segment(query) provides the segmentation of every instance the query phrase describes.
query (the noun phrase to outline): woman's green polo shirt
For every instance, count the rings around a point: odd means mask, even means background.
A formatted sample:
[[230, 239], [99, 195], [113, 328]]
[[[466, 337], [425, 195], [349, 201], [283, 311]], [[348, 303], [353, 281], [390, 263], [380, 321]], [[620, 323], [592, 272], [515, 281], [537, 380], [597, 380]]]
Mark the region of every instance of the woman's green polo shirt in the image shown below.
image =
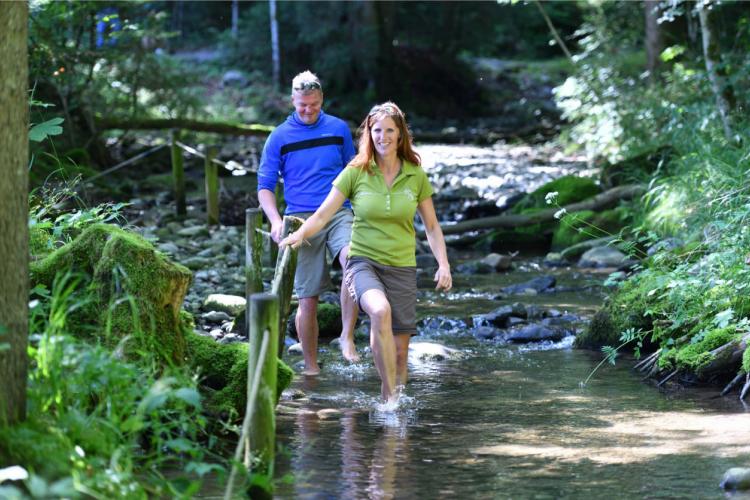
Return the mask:
[[361, 168], [346, 167], [332, 183], [351, 202], [354, 213], [354, 218], [349, 255], [366, 257], [382, 264], [397, 267], [416, 267], [415, 250], [415, 231], [413, 222], [418, 203], [431, 196], [433, 191], [423, 168], [403, 160], [402, 168], [389, 189], [378, 166], [374, 162], [370, 165], [374, 174], [369, 174]]

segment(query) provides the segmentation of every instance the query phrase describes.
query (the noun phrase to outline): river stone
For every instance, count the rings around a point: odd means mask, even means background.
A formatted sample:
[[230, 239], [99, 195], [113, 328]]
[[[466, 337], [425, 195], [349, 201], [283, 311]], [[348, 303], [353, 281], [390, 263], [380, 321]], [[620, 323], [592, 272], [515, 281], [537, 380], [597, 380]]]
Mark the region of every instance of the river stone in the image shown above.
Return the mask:
[[198, 270], [209, 266], [214, 261], [208, 258], [196, 256], [195, 257], [191, 257], [182, 261], [182, 264], [189, 269], [194, 270]]
[[180, 236], [192, 238], [203, 237], [208, 237], [209, 235], [208, 229], [204, 226], [188, 226], [190, 227], [185, 227], [177, 231], [177, 234]]
[[501, 334], [501, 330], [493, 326], [480, 326], [474, 329], [474, 337], [485, 340], [491, 340], [495, 338]]
[[479, 262], [490, 267], [492, 270], [500, 272], [509, 270], [512, 266], [512, 257], [495, 253], [490, 253]]
[[551, 252], [546, 255], [544, 259], [543, 264], [549, 267], [564, 267], [569, 265], [569, 262], [565, 259], [563, 257], [561, 253]]
[[475, 260], [477, 261], [472, 261], [461, 264], [456, 267], [456, 272], [462, 274], [486, 274], [494, 272], [494, 268], [490, 265], [480, 260]]
[[583, 254], [578, 262], [578, 266], [583, 267], [603, 268], [604, 267], [619, 267], [627, 261], [627, 256], [618, 249], [608, 246], [603, 246], [590, 249]]
[[324, 420], [335, 418], [340, 416], [342, 412], [337, 409], [328, 408], [330, 409], [324, 409], [317, 411], [317, 415], [319, 419]]
[[225, 321], [231, 321], [232, 318], [226, 312], [220, 311], [211, 311], [201, 315], [201, 318], [208, 322], [219, 323]]
[[173, 256], [180, 252], [178, 246], [170, 242], [165, 242], [167, 243], [162, 243], [157, 246], [157, 249], [162, 252]]
[[289, 346], [287, 350], [287, 353], [291, 355], [302, 355], [303, 352], [301, 343], [297, 342]]
[[509, 332], [506, 338], [509, 342], [522, 343], [546, 341], [558, 341], [565, 337], [565, 332], [561, 330], [551, 329], [541, 325], [529, 325], [523, 328]]
[[203, 309], [210, 311], [222, 311], [232, 316], [236, 316], [245, 310], [245, 305], [246, 301], [244, 297], [222, 294], [210, 294], [205, 300], [203, 304]]
[[413, 342], [409, 347], [409, 357], [412, 357], [422, 361], [440, 361], [460, 358], [461, 354], [459, 350], [447, 347], [440, 344], [429, 342]]
[[726, 490], [750, 490], [750, 468], [744, 468], [734, 467], [736, 468], [731, 468], [725, 472], [721, 482], [720, 487]]
[[536, 293], [540, 293], [552, 289], [556, 284], [556, 279], [552, 276], [541, 276], [522, 283], [508, 286], [501, 289], [501, 293], [508, 294], [521, 294], [530, 295], [529, 291], [532, 290]]
[[436, 267], [437, 263], [433, 255], [429, 254], [421, 254], [416, 256], [416, 264], [417, 268], [423, 269]]

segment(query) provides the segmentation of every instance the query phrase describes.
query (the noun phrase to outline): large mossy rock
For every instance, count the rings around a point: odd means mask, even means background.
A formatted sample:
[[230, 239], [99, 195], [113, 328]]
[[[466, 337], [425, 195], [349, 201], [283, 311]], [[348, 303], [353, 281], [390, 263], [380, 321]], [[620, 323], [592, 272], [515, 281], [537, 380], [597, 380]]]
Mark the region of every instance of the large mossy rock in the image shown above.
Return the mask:
[[[211, 405], [218, 409], [229, 410], [234, 409], [240, 417], [244, 414], [246, 406], [247, 388], [248, 346], [247, 342], [241, 342], [226, 344], [219, 344], [210, 337], [191, 332], [186, 332], [186, 338], [189, 361], [190, 365], [199, 371], [203, 384], [216, 391], [210, 398]], [[278, 359], [276, 400], [277, 403], [282, 391], [290, 385], [293, 377], [293, 370], [282, 361]]]
[[529, 209], [537, 210], [552, 208], [546, 201], [546, 198], [549, 193], [557, 192], [555, 200], [556, 205], [564, 206], [570, 204], [582, 201], [597, 195], [602, 191], [593, 179], [584, 177], [580, 177], [573, 175], [567, 175], [554, 180], [545, 184], [534, 191], [526, 195], [518, 204], [513, 207], [512, 212], [519, 214], [530, 213]]
[[602, 185], [608, 188], [626, 184], [636, 184], [647, 183], [656, 170], [665, 166], [677, 155], [673, 147], [667, 145], [638, 154], [626, 159], [613, 163], [606, 163], [601, 167], [600, 174], [600, 180]]
[[163, 362], [182, 364], [185, 356], [185, 342], [180, 325], [180, 310], [192, 276], [188, 269], [171, 261], [140, 236], [112, 225], [96, 224], [86, 229], [73, 241], [31, 265], [31, 286], [42, 284], [51, 289], [56, 278], [72, 272], [82, 280], [87, 292], [87, 301], [68, 315], [66, 326], [71, 333], [114, 347], [127, 337], [125, 353], [136, 357], [142, 354], [154, 355]]
[[553, 251], [559, 251], [585, 241], [611, 235], [618, 234], [629, 222], [630, 217], [626, 209], [619, 207], [618, 208], [602, 212], [584, 211], [567, 214], [561, 220], [553, 234], [551, 246]]
[[[332, 339], [340, 336], [342, 328], [341, 312], [341, 308], [338, 304], [322, 303], [318, 303], [317, 316], [319, 331], [319, 338], [324, 339]], [[288, 319], [287, 326], [288, 331], [291, 336], [298, 338], [295, 321], [296, 311], [295, 309]]]
[[[562, 206], [582, 201], [600, 193], [600, 189], [593, 179], [569, 175], [554, 180], [529, 193], [517, 204], [512, 208], [512, 213], [522, 215], [530, 215], [556, 207], [547, 203], [546, 198], [549, 193], [556, 192], [555, 204]], [[493, 251], [525, 250], [538, 249], [549, 249], [552, 233], [560, 226], [556, 220], [512, 229], [505, 229], [493, 231], [484, 239], [484, 243]]]

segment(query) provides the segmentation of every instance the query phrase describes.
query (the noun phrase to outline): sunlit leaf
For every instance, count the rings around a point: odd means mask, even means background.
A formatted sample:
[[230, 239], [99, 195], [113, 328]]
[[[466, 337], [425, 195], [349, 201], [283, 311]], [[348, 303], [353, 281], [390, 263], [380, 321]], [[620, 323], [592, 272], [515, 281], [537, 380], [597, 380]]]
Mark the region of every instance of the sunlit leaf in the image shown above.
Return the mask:
[[29, 140], [37, 142], [40, 142], [50, 136], [60, 135], [63, 130], [59, 125], [63, 123], [64, 119], [59, 117], [57, 117], [32, 126], [29, 131]]

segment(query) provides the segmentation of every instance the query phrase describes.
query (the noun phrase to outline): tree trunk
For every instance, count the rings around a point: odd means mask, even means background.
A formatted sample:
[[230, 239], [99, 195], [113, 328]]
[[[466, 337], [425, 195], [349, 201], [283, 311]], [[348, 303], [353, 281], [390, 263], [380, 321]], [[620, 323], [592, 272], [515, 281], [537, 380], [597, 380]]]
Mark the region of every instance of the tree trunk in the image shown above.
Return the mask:
[[725, 72], [720, 65], [721, 57], [720, 48], [713, 31], [711, 11], [706, 4], [705, 0], [698, 0], [696, 7], [698, 11], [701, 29], [704, 56], [707, 72], [716, 101], [726, 139], [731, 142], [733, 135], [731, 123], [731, 114], [734, 104], [734, 98], [732, 89], [727, 80]]
[[231, 33], [234, 40], [238, 40], [239, 9], [239, 0], [232, 0], [231, 7]]
[[[554, 208], [527, 215], [501, 215], [466, 221], [451, 225], [442, 226], [442, 230], [445, 235], [458, 234], [483, 229], [516, 228], [554, 220], [554, 215], [560, 208]], [[618, 187], [607, 191], [587, 200], [565, 206], [565, 210], [569, 213], [587, 210], [597, 211], [611, 207], [619, 201], [633, 198], [642, 194], [646, 189], [641, 185], [627, 185]]]
[[661, 27], [658, 22], [660, 15], [659, 0], [647, 0], [644, 2], [645, 24], [645, 41], [647, 60], [647, 69], [649, 72], [650, 81], [655, 82], [658, 78], [658, 74], [660, 69], [661, 63], [660, 55], [663, 49], [663, 40], [661, 31]]
[[394, 94], [395, 90], [393, 80], [398, 77], [395, 70], [395, 52], [393, 47], [395, 32], [395, 14], [396, 6], [395, 2], [381, 2], [379, 1], [374, 3], [377, 39], [377, 51], [375, 59], [376, 63], [376, 93], [379, 101], [391, 100], [396, 98]]
[[0, 74], [0, 170], [2, 177], [0, 184], [0, 198], [2, 205], [0, 212], [0, 272], [2, 279], [0, 295], [0, 424], [17, 422], [25, 418], [26, 396], [29, 280], [28, 271], [29, 248], [28, 223], [28, 105], [27, 80], [28, 76], [27, 47], [28, 2], [1, 2], [0, 7], [0, 60], [5, 61], [3, 70]]
[[279, 90], [280, 86], [280, 52], [278, 31], [277, 10], [276, 0], [269, 0], [269, 10], [271, 35], [272, 55], [273, 85], [276, 90]]

